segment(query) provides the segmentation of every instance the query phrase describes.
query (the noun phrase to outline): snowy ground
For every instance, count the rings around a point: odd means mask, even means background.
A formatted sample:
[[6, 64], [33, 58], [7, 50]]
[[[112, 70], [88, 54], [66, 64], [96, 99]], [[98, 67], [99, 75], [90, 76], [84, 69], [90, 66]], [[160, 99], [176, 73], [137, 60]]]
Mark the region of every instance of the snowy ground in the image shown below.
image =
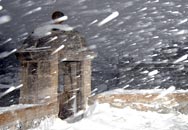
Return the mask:
[[29, 129], [32, 130], [187, 130], [188, 128], [188, 115], [184, 115], [179, 113], [175, 113], [161, 114], [154, 112], [143, 112], [134, 110], [128, 107], [124, 108], [125, 109], [120, 109], [112, 107], [108, 104], [101, 104], [95, 103], [94, 105], [89, 107], [85, 113], [84, 111], [84, 118], [74, 123], [67, 123], [71, 120], [63, 121], [57, 118], [49, 118], [41, 122], [40, 126], [39, 127], [34, 129]]

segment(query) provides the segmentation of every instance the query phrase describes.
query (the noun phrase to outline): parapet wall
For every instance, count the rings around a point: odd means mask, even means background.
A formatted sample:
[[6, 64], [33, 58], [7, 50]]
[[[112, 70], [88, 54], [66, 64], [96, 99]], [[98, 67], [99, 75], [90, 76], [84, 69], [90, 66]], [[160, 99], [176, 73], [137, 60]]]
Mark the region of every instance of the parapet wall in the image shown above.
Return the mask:
[[51, 116], [57, 117], [59, 111], [57, 110], [58, 106], [58, 104], [57, 102], [53, 102], [51, 103], [36, 105], [31, 105], [33, 104], [27, 105], [16, 105], [11, 107], [3, 108], [1, 109], [5, 109], [4, 112], [0, 113], [0, 129], [5, 130], [26, 130], [29, 128], [37, 127], [41, 120], [43, 120], [48, 117], [53, 117]]
[[166, 94], [167, 90], [156, 90], [156, 92], [152, 90], [123, 90], [123, 92], [115, 92], [111, 93], [111, 92], [104, 93], [97, 95], [94, 97], [90, 98], [89, 103], [92, 104], [97, 100], [100, 103], [108, 103], [115, 107], [122, 108], [126, 107], [130, 107], [137, 110], [144, 111], [154, 111], [162, 113], [168, 113], [174, 111], [179, 112], [184, 114], [188, 114], [188, 92], [186, 91], [176, 91], [171, 93], [167, 93]]
[[[121, 108], [128, 107], [141, 111], [155, 111], [159, 113], [163, 113], [178, 112], [185, 114], [188, 114], [188, 92], [186, 91], [180, 91], [168, 92], [168, 90], [124, 90], [120, 92], [119, 89], [118, 91], [106, 92], [95, 96], [90, 98], [89, 101], [90, 105], [97, 101], [100, 103], [108, 103], [115, 107]], [[0, 125], [1, 123], [0, 129], [18, 130], [25, 130], [28, 128], [36, 127], [40, 122], [42, 120], [48, 117], [53, 117], [51, 116], [57, 117], [59, 110], [57, 110], [59, 103], [55, 102], [51, 102], [53, 103], [49, 103], [37, 105], [23, 105], [22, 107], [16, 106], [15, 105], [16, 109], [12, 109], [10, 106], [10, 109], [1, 113], [0, 114]]]

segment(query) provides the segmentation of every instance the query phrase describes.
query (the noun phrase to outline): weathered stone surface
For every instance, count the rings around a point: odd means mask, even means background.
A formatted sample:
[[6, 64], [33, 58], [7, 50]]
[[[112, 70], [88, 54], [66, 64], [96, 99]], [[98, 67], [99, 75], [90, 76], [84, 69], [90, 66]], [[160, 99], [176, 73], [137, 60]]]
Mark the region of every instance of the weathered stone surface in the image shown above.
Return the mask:
[[188, 114], [188, 94], [187, 92], [183, 93], [170, 93], [162, 97], [158, 96], [161, 94], [156, 92], [157, 93], [145, 93], [147, 94], [138, 93], [132, 94], [134, 93], [114, 94], [105, 94], [107, 95], [100, 94], [96, 96], [89, 99], [89, 103], [92, 104], [97, 100], [100, 103], [109, 103], [113, 106], [115, 107], [122, 108], [128, 106], [134, 109], [136, 109], [142, 111], [155, 111], [159, 112], [166, 113], [173, 111], [178, 111], [185, 114]]
[[82, 103], [84, 104], [83, 107], [84, 109], [86, 106], [86, 104], [88, 100], [88, 98], [91, 94], [91, 61], [89, 60], [86, 60], [82, 61], [82, 70], [84, 70], [81, 76], [82, 76], [82, 85], [81, 89], [82, 95]]
[[22, 77], [23, 87], [21, 88], [20, 103], [27, 104], [37, 104], [47, 102], [51, 99], [52, 100], [57, 100], [58, 79], [58, 55], [56, 54], [51, 58], [47, 60], [42, 60], [40, 59], [39, 61], [35, 59], [33, 60], [28, 61], [26, 60], [20, 62], [23, 64], [22, 68]]
[[[83, 104], [82, 105], [81, 96], [81, 92], [82, 94], [81, 87], [82, 87], [80, 81], [82, 77], [81, 78], [81, 73], [83, 73], [81, 69], [81, 62], [77, 62], [69, 61], [71, 62], [65, 61], [67, 62], [63, 62], [60, 64], [59, 65], [60, 72], [62, 73], [63, 83], [63, 87], [64, 85], [63, 91], [61, 95], [60, 97], [59, 95], [60, 105], [60, 111], [59, 115], [62, 119], [67, 117], [73, 114], [73, 104], [75, 101], [74, 111], [76, 112], [81, 109]], [[64, 113], [67, 113], [65, 117]], [[60, 84], [62, 83], [61, 81]], [[69, 109], [71, 108], [72, 110]]]
[[86, 47], [86, 43], [85, 40], [79, 32], [75, 30], [70, 31], [66, 31], [58, 30], [54, 31], [52, 30], [50, 35], [49, 35], [42, 37], [37, 37], [33, 35], [29, 36], [25, 41], [23, 44], [24, 44], [20, 50], [26, 50], [49, 49], [56, 49], [62, 45], [66, 46], [63, 48], [66, 50], [71, 50], [73, 51]]
[[96, 54], [94, 52], [88, 51], [78, 51], [80, 50], [76, 51], [64, 50], [66, 51], [63, 51], [59, 52], [60, 57], [59, 55], [60, 61], [60, 62], [63, 61], [75, 61], [76, 63], [76, 61], [91, 60], [95, 57], [96, 57]]
[[21, 61], [37, 61], [37, 62], [41, 60], [48, 60], [52, 58], [52, 59], [55, 58], [51, 55], [53, 50], [52, 49], [48, 50], [37, 50], [33, 49], [32, 52], [30, 49], [29, 51], [25, 50], [20, 51], [16, 53], [17, 58]]
[[[48, 36], [40, 37], [36, 37], [33, 35], [27, 38], [23, 45], [16, 54], [22, 65], [22, 77], [23, 87], [21, 88], [20, 99], [20, 103], [27, 104], [41, 104], [51, 102], [59, 101], [59, 116], [62, 118], [66, 118], [79, 110], [84, 109], [87, 99], [91, 92], [91, 61], [95, 56], [93, 52], [89, 51], [86, 47], [85, 41], [83, 37], [76, 31], [70, 31], [52, 30]], [[59, 89], [60, 85], [63, 88]], [[74, 104], [74, 109], [72, 108]]]
[[39, 122], [43, 119], [47, 117], [53, 116], [57, 117], [57, 114], [59, 110], [57, 109], [58, 107], [58, 103], [56, 102], [51, 102], [51, 103], [36, 105], [35, 105], [28, 107], [23, 108], [19, 108], [15, 110], [11, 110], [3, 113], [0, 113], [0, 129], [5, 130], [3, 129], [16, 130], [25, 130], [29, 128], [35, 127], [37, 126], [36, 121], [40, 121]]

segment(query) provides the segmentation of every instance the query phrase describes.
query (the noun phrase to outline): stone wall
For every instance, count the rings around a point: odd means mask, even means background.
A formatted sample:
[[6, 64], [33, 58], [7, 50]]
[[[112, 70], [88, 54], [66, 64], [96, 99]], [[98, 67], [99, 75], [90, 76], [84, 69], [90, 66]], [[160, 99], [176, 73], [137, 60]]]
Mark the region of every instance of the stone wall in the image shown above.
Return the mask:
[[[59, 110], [57, 109], [58, 107], [58, 103], [56, 102], [51, 102], [51, 103], [36, 105], [30, 105], [30, 106], [25, 105], [25, 107], [24, 107], [21, 105], [13, 106], [16, 107], [17, 107], [17, 109], [13, 109], [5, 111], [2, 113], [0, 113], [0, 129], [5, 130], [25, 130], [29, 128], [37, 127], [39, 125], [40, 121], [46, 119], [44, 118], [53, 117], [57, 117], [57, 114]], [[4, 109], [6, 109], [5, 107]]]
[[[161, 96], [161, 93], [156, 92], [152, 93], [136, 93], [140, 91], [138, 90], [131, 90], [132, 92], [127, 94], [125, 89], [125, 93], [119, 94], [100, 94], [90, 98], [89, 103], [89, 104], [93, 104], [96, 100], [97, 101], [100, 103], [110, 103], [112, 106], [120, 108], [129, 107], [130, 107], [137, 110], [144, 111], [155, 111], [161, 113], [168, 113], [174, 111], [179, 112], [184, 114], [188, 114], [188, 92], [174, 93], [170, 93], [164, 96]], [[136, 92], [133, 91], [138, 91]]]

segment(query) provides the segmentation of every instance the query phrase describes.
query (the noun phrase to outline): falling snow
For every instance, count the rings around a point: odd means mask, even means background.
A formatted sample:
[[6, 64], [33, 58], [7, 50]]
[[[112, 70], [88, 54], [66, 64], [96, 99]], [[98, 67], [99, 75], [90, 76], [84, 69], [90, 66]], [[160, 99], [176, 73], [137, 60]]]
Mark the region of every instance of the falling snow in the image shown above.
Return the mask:
[[153, 76], [159, 73], [159, 71], [157, 70], [153, 70], [153, 71], [148, 73], [148, 76]]
[[1, 98], [6, 95], [15, 90], [19, 89], [24, 85], [23, 84], [16, 86], [17, 87], [13, 86], [12, 86], [5, 91], [6, 92], [0, 93], [0, 98]]
[[53, 55], [61, 50], [66, 46], [62, 45], [61, 46], [56, 49], [56, 50], [52, 52], [52, 56]]
[[11, 50], [13, 51], [7, 52], [7, 51], [0, 53], [0, 59], [2, 59], [9, 56], [10, 55], [16, 52], [18, 50], [16, 49]]
[[[109, 0], [105, 1], [97, 0], [79, 0], [75, 1], [65, 0], [42, 0], [38, 1], [34, 0], [23, 1], [21, 0], [7, 1], [0, 0], [0, 60], [0, 93], [7, 95], [18, 89], [15, 84], [20, 84], [20, 80], [18, 74], [19, 69], [19, 64], [14, 54], [26, 38], [30, 34], [39, 38], [53, 34], [51, 30], [55, 28], [64, 31], [71, 31], [74, 29], [80, 32], [86, 39], [88, 47], [82, 50], [91, 50], [95, 52], [97, 56], [92, 63], [92, 96], [102, 92], [116, 88], [133, 89], [136, 94], [136, 89], [167, 88], [165, 91], [160, 91], [162, 97], [169, 93], [188, 88], [187, 74], [188, 52], [188, 2], [184, 0], [170, 1], [172, 0], [129, 0], [125, 1], [121, 0]], [[61, 129], [58, 125], [71, 129], [85, 129], [83, 123], [88, 124], [89, 128], [102, 129], [142, 129], [153, 130], [158, 129], [171, 130], [187, 130], [187, 117], [184, 115], [179, 115], [172, 113], [166, 115], [162, 115], [158, 113], [152, 113], [140, 112], [126, 108], [120, 111], [126, 115], [120, 114], [115, 109], [107, 107], [107, 112], [101, 109], [102, 113], [98, 114], [92, 111], [92, 116], [87, 116], [81, 121], [74, 124], [70, 124], [64, 121], [55, 120], [54, 128]], [[51, 20], [51, 13], [56, 10], [61, 10], [67, 15], [59, 19], [63, 24], [59, 26], [54, 23], [58, 22]], [[28, 48], [30, 51], [35, 50], [50, 49], [51, 46], [44, 47]], [[64, 49], [64, 44], [55, 49], [52, 55]], [[58, 38], [54, 37], [48, 41], [49, 44]], [[118, 124], [114, 124], [110, 119], [116, 120]], [[95, 109], [106, 107], [98, 105]], [[94, 58], [88, 55], [87, 58]], [[60, 61], [65, 61], [68, 59], [63, 59]], [[105, 121], [100, 117], [105, 117]], [[140, 121], [135, 122], [135, 118]], [[48, 122], [43, 124], [50, 124]], [[104, 125], [106, 122], [107, 126]], [[100, 116], [100, 114], [105, 114]]]
[[0, 11], [3, 10], [3, 6], [0, 5]]
[[114, 12], [106, 18], [99, 23], [98, 22], [98, 26], [101, 26], [109, 22], [119, 16], [119, 12], [117, 11], [115, 12]]
[[38, 7], [24, 14], [23, 16], [31, 15], [32, 14], [42, 10], [42, 7]]
[[188, 58], [188, 54], [185, 55], [181, 57], [175, 61], [174, 62], [175, 64], [183, 61], [187, 59]]
[[4, 24], [10, 22], [11, 21], [11, 17], [8, 15], [3, 15], [5, 16], [1, 16], [0, 19], [0, 24]]

